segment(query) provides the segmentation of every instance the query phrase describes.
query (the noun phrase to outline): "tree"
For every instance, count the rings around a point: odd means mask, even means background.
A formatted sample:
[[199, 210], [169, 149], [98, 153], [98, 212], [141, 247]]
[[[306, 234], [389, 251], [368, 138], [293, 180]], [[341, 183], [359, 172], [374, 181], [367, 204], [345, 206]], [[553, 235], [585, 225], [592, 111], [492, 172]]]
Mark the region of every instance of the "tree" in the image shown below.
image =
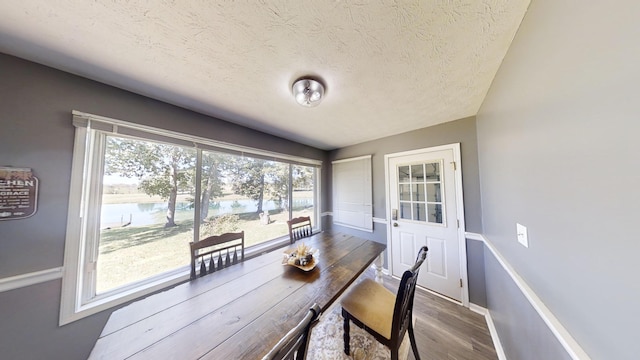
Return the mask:
[[[292, 188], [293, 192], [299, 191], [300, 192], [313, 191], [314, 177], [315, 171], [313, 167], [309, 166], [297, 165], [292, 165]], [[294, 200], [298, 198], [298, 202], [293, 204], [292, 210], [298, 210], [303, 209], [309, 206], [309, 202], [294, 196]]]
[[234, 193], [248, 197], [256, 202], [257, 213], [262, 213], [265, 196], [277, 203], [279, 208], [288, 211], [289, 209], [289, 174], [290, 168], [292, 169], [293, 185], [293, 189], [312, 189], [314, 169], [312, 167], [296, 165], [291, 166], [287, 163], [244, 157], [231, 157], [227, 162], [229, 165], [227, 169]]
[[267, 191], [271, 200], [278, 204], [279, 208], [288, 211], [289, 207], [289, 164], [283, 163], [274, 163], [272, 162], [269, 167], [269, 171], [267, 173]]
[[229, 161], [229, 166], [228, 171], [234, 193], [245, 196], [256, 201], [257, 213], [262, 213], [265, 188], [265, 175], [264, 171], [266, 160], [244, 157], [232, 157]]
[[292, 170], [293, 190], [308, 190], [313, 188], [314, 168], [309, 166], [296, 165], [292, 166]]
[[225, 163], [228, 159], [228, 155], [216, 153], [203, 152], [202, 161], [202, 176], [200, 214], [200, 220], [202, 221], [208, 217], [210, 199], [221, 196], [223, 195], [222, 188], [223, 182], [223, 178], [222, 174], [225, 168]]
[[178, 191], [190, 189], [191, 177], [189, 169], [193, 168], [195, 160], [195, 151], [177, 146], [113, 137], [108, 137], [106, 152], [105, 169], [105, 175], [118, 174], [129, 178], [136, 177], [140, 180], [139, 189], [150, 196], [157, 195], [168, 202], [165, 227], [176, 226], [175, 219], [175, 210]]

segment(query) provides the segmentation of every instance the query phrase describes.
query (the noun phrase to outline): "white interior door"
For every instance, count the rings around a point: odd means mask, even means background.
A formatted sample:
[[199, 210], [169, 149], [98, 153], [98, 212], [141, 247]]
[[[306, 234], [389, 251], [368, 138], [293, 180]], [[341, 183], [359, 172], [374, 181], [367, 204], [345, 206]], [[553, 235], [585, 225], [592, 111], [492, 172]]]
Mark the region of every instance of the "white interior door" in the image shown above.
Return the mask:
[[456, 195], [456, 166], [453, 149], [443, 149], [433, 150], [426, 149], [422, 152], [406, 154], [387, 155], [388, 203], [390, 219], [391, 271], [394, 276], [401, 277], [403, 272], [414, 264], [419, 248], [425, 244], [429, 249], [426, 263], [421, 270], [418, 280], [419, 285], [458, 301], [462, 301], [462, 286], [460, 246], [458, 227], [458, 211]]

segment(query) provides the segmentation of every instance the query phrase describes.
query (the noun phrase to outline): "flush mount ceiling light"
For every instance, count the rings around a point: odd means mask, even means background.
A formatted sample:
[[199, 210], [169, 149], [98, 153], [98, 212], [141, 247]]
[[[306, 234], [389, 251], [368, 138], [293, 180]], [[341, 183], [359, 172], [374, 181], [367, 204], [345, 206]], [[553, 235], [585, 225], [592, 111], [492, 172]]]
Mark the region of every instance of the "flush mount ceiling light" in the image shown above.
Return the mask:
[[302, 78], [294, 82], [292, 90], [295, 98], [298, 103], [303, 106], [309, 107], [313, 107], [318, 105], [321, 101], [323, 97], [324, 93], [324, 86], [318, 81], [312, 79], [306, 78]]

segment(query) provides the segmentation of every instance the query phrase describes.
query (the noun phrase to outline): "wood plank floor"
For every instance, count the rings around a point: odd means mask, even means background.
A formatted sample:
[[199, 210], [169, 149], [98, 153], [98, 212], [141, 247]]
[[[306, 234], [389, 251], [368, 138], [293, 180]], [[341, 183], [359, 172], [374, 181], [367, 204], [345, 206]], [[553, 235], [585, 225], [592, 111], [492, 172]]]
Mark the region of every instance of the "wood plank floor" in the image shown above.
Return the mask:
[[[423, 290], [417, 288], [414, 301], [414, 314], [416, 321], [414, 328], [419, 353], [422, 360], [498, 360], [497, 355], [484, 317], [468, 309]], [[399, 280], [388, 276], [384, 276], [384, 285], [395, 293], [399, 284]], [[362, 275], [374, 278], [374, 272], [371, 270]], [[414, 354], [410, 350], [408, 360], [415, 360]]]

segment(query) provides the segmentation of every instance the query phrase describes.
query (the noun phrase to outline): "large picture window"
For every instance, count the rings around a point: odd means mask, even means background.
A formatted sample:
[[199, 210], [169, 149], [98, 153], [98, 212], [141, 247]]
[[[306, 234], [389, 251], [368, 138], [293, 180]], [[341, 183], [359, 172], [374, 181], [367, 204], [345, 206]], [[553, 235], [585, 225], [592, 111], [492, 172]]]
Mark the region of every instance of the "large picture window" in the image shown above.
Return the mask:
[[319, 224], [318, 197], [319, 161], [299, 158], [213, 142], [209, 140], [81, 113], [74, 112], [76, 135], [65, 261], [61, 323], [65, 323], [179, 281], [188, 276], [189, 243], [211, 235], [244, 230], [248, 253], [288, 242], [287, 220], [299, 216], [311, 216], [315, 225]]

